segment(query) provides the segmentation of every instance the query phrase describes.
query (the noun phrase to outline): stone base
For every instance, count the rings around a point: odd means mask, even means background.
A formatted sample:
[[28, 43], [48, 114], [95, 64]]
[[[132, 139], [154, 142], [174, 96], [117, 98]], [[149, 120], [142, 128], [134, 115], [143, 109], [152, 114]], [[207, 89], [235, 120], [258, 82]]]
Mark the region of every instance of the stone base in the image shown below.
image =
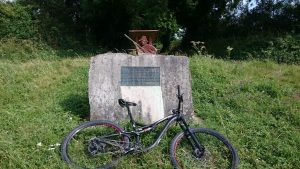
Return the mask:
[[[105, 119], [115, 121], [122, 121], [127, 117], [127, 113], [126, 109], [122, 109], [118, 104], [118, 99], [122, 98], [128, 101], [135, 102], [139, 105], [132, 108], [132, 112], [135, 118], [144, 123], [150, 123], [160, 119], [171, 113], [169, 111], [177, 107], [178, 101], [176, 96], [177, 92], [176, 86], [180, 84], [184, 100], [183, 106], [185, 115], [192, 118], [193, 111], [191, 89], [191, 80], [189, 70], [188, 58], [184, 56], [143, 55], [141, 56], [136, 56], [120, 53], [106, 53], [91, 58], [89, 74], [89, 90], [90, 116], [91, 120], [100, 119]], [[152, 86], [127, 86], [121, 85], [121, 72], [121, 67], [152, 67], [159, 68], [160, 72], [160, 81], [158, 85]]]

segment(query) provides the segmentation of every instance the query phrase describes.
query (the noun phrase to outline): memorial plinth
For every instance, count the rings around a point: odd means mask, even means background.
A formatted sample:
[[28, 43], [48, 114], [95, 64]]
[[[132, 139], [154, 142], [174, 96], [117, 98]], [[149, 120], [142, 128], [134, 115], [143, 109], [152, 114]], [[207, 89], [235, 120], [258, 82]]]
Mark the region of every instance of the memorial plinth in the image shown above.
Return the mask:
[[133, 115], [138, 119], [145, 123], [149, 123], [160, 119], [168, 115], [171, 109], [176, 108], [178, 103], [176, 95], [177, 91], [176, 85], [181, 85], [182, 91], [184, 94], [183, 110], [185, 115], [192, 117], [193, 109], [191, 91], [191, 80], [190, 76], [188, 58], [184, 56], [175, 56], [151, 55], [134, 56], [121, 53], [106, 53], [91, 58], [89, 74], [89, 90], [90, 116], [91, 120], [100, 119], [106, 119], [114, 121], [124, 120], [127, 116], [127, 112], [118, 105], [118, 99], [122, 98], [128, 101], [135, 102], [139, 105], [132, 108]]

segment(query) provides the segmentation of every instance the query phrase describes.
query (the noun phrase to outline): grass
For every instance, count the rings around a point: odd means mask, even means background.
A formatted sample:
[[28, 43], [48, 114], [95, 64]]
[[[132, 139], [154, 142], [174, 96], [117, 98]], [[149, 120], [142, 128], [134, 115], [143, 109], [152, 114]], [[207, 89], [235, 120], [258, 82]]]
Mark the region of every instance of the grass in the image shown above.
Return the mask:
[[[300, 168], [299, 158], [300, 134], [299, 128], [300, 124], [300, 67], [293, 65], [277, 64], [266, 61], [227, 61], [195, 56], [190, 59], [193, 84], [193, 98], [196, 114], [201, 117], [203, 123], [200, 127], [208, 127], [219, 131], [228, 137], [237, 149], [241, 159], [240, 168]], [[89, 113], [87, 86], [89, 58], [84, 57], [44, 59], [40, 58], [29, 59], [20, 61], [8, 59], [8, 55], [0, 60], [0, 164], [0, 168], [69, 168], [60, 158], [59, 147], [55, 144], [60, 143], [65, 135], [73, 128], [86, 119]], [[172, 168], [169, 158], [169, 144], [176, 131], [172, 130], [158, 147], [146, 154], [126, 158], [117, 168]]]
[[[1, 123], [0, 138], [0, 164], [1, 168], [61, 168], [63, 165], [58, 154], [58, 149], [52, 150], [48, 150], [53, 145], [60, 142], [63, 137], [69, 130], [77, 125], [79, 121], [82, 121], [81, 117], [86, 115], [88, 111], [87, 88], [87, 76], [86, 72], [88, 65], [88, 59], [68, 59], [53, 61], [46, 61], [37, 59], [23, 63], [14, 63], [2, 60], [0, 64], [1, 77], [0, 78], [1, 84], [0, 91], [1, 95], [0, 100]], [[41, 146], [38, 146], [40, 142]]]
[[300, 144], [300, 96], [300, 78], [299, 74], [300, 70], [300, 66], [283, 65], [279, 65], [272, 62], [252, 61], [245, 62], [223, 61], [222, 60], [197, 58], [191, 58], [191, 69], [193, 80], [193, 91], [194, 105], [198, 114], [203, 120], [206, 126], [217, 130], [226, 135], [233, 143], [236, 147], [240, 155], [241, 163], [240, 168], [300, 168], [299, 160], [300, 153], [297, 149]]

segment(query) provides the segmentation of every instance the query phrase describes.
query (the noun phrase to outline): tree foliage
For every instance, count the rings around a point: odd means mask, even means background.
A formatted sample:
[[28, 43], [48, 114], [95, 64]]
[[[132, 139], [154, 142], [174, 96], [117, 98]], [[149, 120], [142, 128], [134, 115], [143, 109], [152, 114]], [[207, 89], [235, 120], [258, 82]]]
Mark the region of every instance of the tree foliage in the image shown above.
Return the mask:
[[251, 10], [245, 7], [242, 9], [242, 13], [239, 19], [238, 26], [237, 24], [235, 29], [242, 30], [240, 34], [246, 34], [250, 32], [268, 32], [291, 31], [299, 31], [300, 17], [300, 2], [292, 0], [284, 1], [263, 0], [258, 2], [256, 7]]
[[237, 5], [237, 0], [231, 1], [233, 0], [173, 0], [169, 2], [170, 7], [174, 12], [179, 24], [186, 29], [186, 33], [184, 39], [184, 43], [185, 41], [187, 45], [191, 40], [197, 40], [201, 39], [203, 40], [215, 36], [215, 32], [217, 32], [219, 27], [220, 21], [224, 16], [226, 11]]
[[13, 37], [21, 39], [27, 39], [35, 36], [35, 35], [37, 31], [34, 25], [36, 21], [34, 19], [30, 14], [30, 8], [29, 8], [12, 3], [1, 3], [0, 1], [0, 39], [7, 37], [5, 38]]
[[10, 3], [0, 1], [0, 38], [12, 36], [19, 38], [25, 38], [38, 37], [55, 46], [80, 43], [90, 43], [97, 44], [111, 48], [127, 48], [129, 41], [122, 36], [130, 29], [160, 29], [159, 41], [164, 45], [162, 51], [166, 51], [170, 46], [170, 41], [174, 40], [174, 35], [179, 29], [184, 30], [183, 35], [183, 47], [191, 46], [190, 41], [207, 41], [207, 40], [221, 37], [244, 36], [250, 35], [254, 33], [273, 32], [299, 32], [300, 26], [300, 2], [297, 0], [251, 0], [244, 1], [240, 0], [63, 0], [17, 0], [16, 2]]

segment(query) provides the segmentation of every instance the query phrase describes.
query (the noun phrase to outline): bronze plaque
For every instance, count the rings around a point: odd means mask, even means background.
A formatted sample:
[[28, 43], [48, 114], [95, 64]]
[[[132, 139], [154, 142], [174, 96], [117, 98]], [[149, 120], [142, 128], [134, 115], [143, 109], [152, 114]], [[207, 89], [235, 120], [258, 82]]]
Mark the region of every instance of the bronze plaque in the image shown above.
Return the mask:
[[121, 86], [160, 86], [160, 67], [123, 67], [122, 65], [121, 70]]

